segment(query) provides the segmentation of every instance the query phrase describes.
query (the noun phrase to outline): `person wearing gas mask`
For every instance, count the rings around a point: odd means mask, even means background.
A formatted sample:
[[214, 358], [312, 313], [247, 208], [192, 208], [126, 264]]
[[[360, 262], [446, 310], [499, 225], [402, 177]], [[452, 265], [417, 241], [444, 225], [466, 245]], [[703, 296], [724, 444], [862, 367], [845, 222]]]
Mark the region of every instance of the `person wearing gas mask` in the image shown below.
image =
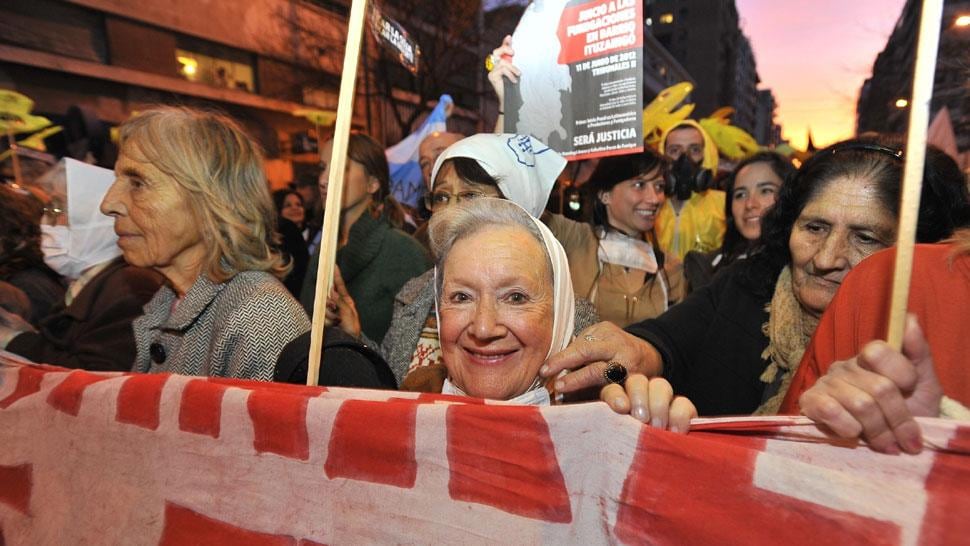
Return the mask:
[[20, 317], [0, 309], [0, 348], [35, 361], [73, 368], [104, 371], [130, 371], [135, 357], [135, 342], [131, 322], [143, 313], [142, 308], [162, 285], [162, 277], [151, 270], [128, 265], [121, 256], [111, 218], [100, 213], [99, 204], [115, 177], [111, 171], [66, 158], [37, 183], [51, 196], [41, 223], [43, 259], [48, 266], [71, 282], [64, 297], [34, 327]]
[[725, 208], [725, 192], [713, 188], [713, 177], [717, 173], [718, 151], [713, 141], [696, 121], [685, 120], [665, 131], [661, 138], [660, 149], [672, 163], [669, 179], [670, 185], [666, 201], [657, 216], [656, 231], [660, 248], [669, 255], [682, 260], [687, 252], [694, 250], [708, 252], [721, 247], [726, 227]]

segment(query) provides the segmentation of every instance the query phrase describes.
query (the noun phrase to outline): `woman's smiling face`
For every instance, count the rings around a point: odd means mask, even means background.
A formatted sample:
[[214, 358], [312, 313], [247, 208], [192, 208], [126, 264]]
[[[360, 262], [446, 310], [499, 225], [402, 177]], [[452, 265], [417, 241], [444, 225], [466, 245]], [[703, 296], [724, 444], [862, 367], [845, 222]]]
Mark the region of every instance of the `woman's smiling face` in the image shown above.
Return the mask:
[[485, 229], [457, 241], [448, 253], [444, 263], [439, 308], [439, 329], [443, 358], [452, 382], [470, 396], [506, 401], [527, 391], [534, 382], [550, 348], [552, 337], [553, 315], [552, 275], [549, 260], [540, 242], [522, 228], [501, 226]]
[[730, 196], [733, 221], [740, 234], [748, 241], [753, 241], [759, 238], [761, 233], [761, 220], [769, 208], [775, 203], [782, 180], [772, 169], [769, 162], [761, 161], [748, 164], [741, 168], [736, 174], [733, 188]]

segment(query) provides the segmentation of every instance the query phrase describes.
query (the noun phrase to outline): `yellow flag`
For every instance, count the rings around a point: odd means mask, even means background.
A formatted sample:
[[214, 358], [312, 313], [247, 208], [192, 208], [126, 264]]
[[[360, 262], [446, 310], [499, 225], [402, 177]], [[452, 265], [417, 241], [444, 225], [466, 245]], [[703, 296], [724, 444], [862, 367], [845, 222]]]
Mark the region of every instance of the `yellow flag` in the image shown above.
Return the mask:
[[30, 115], [34, 102], [26, 96], [11, 90], [0, 89], [0, 133], [12, 132], [16, 134], [34, 132], [50, 125], [50, 121], [43, 117]]
[[733, 160], [739, 160], [760, 150], [757, 142], [749, 133], [738, 127], [731, 125], [729, 117], [736, 111], [730, 107], [722, 107], [706, 118], [699, 120], [700, 124], [710, 136], [723, 156]]
[[651, 145], [656, 145], [667, 128], [671, 127], [687, 118], [692, 112], [695, 104], [687, 104], [677, 108], [680, 103], [688, 96], [693, 89], [693, 85], [689, 82], [681, 82], [661, 91], [657, 96], [643, 111], [643, 133], [646, 144]]
[[334, 124], [336, 117], [336, 112], [323, 110], [311, 109], [298, 109], [293, 112], [293, 115], [299, 117], [303, 117], [316, 125], [328, 126]]

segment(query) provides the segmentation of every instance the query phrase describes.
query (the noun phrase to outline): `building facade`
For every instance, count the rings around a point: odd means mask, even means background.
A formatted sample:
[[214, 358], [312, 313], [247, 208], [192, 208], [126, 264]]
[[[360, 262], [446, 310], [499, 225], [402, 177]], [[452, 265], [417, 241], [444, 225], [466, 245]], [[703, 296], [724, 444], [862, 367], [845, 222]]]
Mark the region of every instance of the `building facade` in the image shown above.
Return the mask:
[[683, 67], [693, 78], [696, 84], [692, 97], [696, 105], [695, 116], [704, 117], [724, 106], [735, 107], [734, 124], [749, 131], [754, 131], [756, 113], [758, 76], [754, 56], [749, 42], [740, 29], [738, 15], [734, 0], [646, 0], [643, 6], [649, 32]]
[[[872, 76], [865, 81], [860, 91], [857, 107], [857, 133], [873, 132], [900, 135], [907, 131], [916, 50], [921, 2], [908, 0], [886, 45], [873, 64]], [[964, 170], [970, 169], [970, 24], [970, 20], [959, 17], [970, 18], [970, 0], [945, 0], [931, 106], [931, 120], [945, 105], [954, 131], [961, 164]]]
[[[345, 0], [264, 0], [259, 2], [175, 0], [163, 2], [147, 0], [18, 0], [0, 3], [0, 88], [12, 88], [35, 100], [34, 112], [63, 124], [65, 112], [74, 107], [90, 117], [115, 126], [133, 113], [159, 103], [217, 107], [242, 122], [267, 152], [267, 174], [275, 186], [292, 179], [303, 166], [316, 164], [319, 158], [305, 146], [291, 144], [314, 134], [314, 125], [292, 113], [303, 108], [336, 111], [350, 6]], [[423, 112], [431, 106], [383, 74], [389, 72], [369, 31], [365, 33], [364, 55], [358, 79], [353, 125], [389, 145], [407, 134], [392, 119], [392, 107], [402, 104]], [[467, 131], [479, 126], [478, 103], [482, 96], [473, 79], [456, 83], [453, 93], [458, 104], [451, 122]], [[477, 43], [466, 55], [477, 60]]]
[[760, 144], [771, 147], [778, 146], [781, 142], [781, 127], [775, 122], [775, 118], [777, 105], [773, 94], [770, 89], [757, 90], [757, 99], [754, 129], [752, 135]]

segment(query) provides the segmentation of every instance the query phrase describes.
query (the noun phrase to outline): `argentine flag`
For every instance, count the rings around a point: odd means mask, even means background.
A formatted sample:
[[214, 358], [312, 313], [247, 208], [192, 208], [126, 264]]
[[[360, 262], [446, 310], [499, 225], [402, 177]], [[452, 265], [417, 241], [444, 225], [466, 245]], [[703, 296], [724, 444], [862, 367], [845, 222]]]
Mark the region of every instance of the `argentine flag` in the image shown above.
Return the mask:
[[390, 167], [391, 187], [391, 193], [399, 202], [416, 208], [425, 191], [424, 183], [419, 163], [419, 146], [425, 137], [435, 131], [446, 132], [446, 107], [454, 102], [449, 95], [445, 94], [439, 98], [438, 103], [431, 113], [417, 130], [395, 145], [386, 150], [386, 156]]

